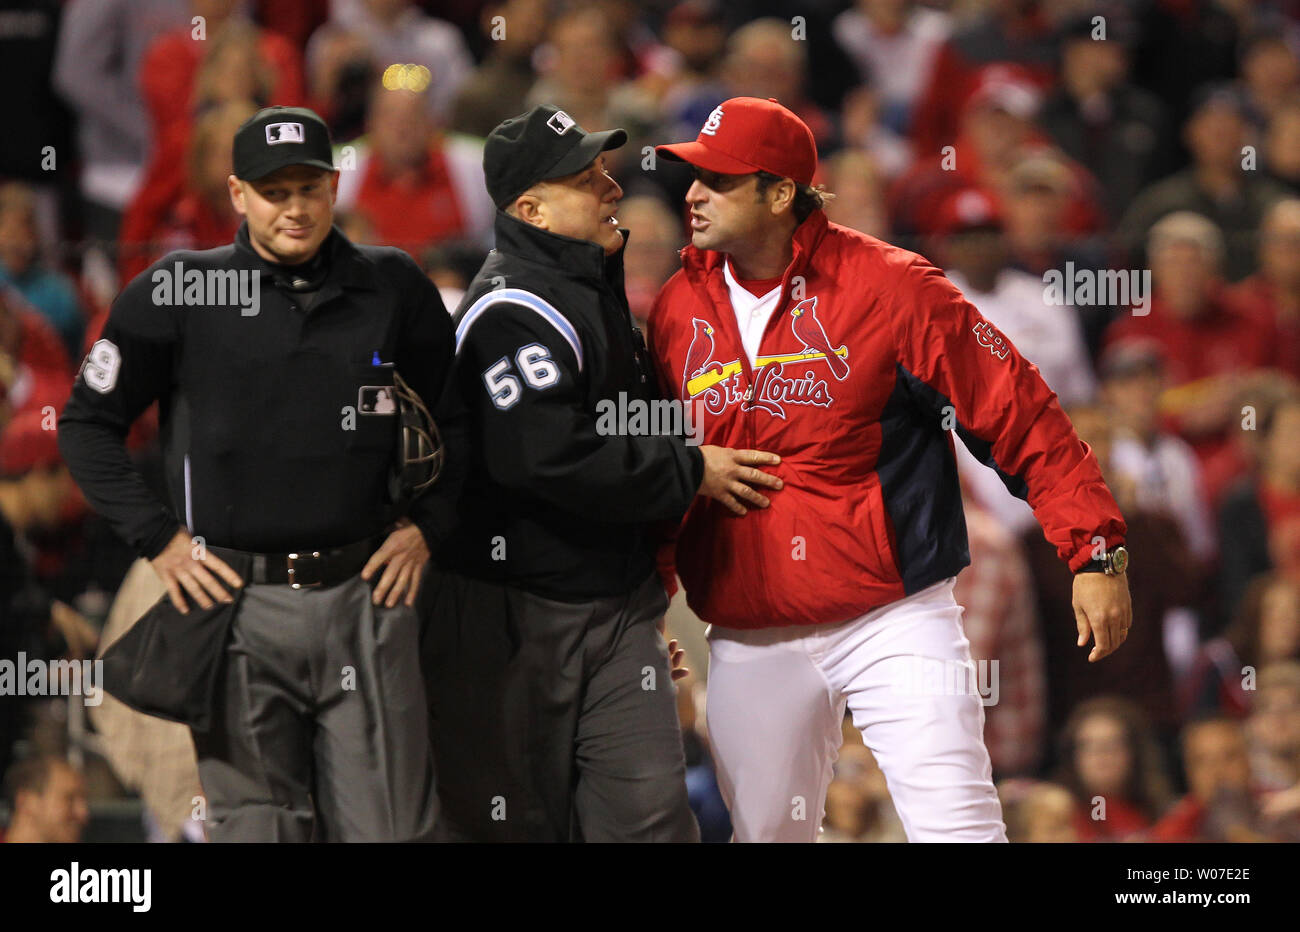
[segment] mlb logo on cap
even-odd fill
[[[576,121],[571,118],[567,113],[561,110],[557,110],[546,123],[558,134],[563,135],[571,128],[576,125]]]
[[[265,129],[267,145],[274,145],[282,143],[301,143],[305,141],[305,131],[302,123],[294,122],[281,122],[267,125]]]

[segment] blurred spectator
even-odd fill
[[[1069,717],[1061,737],[1063,751],[1058,782],[1070,789],[1074,799],[1073,824],[1081,841],[1134,841],[1162,814],[1170,799],[1169,782],[1159,750],[1140,707],[1127,700],[1103,695],[1078,706]]]
[[[826,190],[835,194],[825,208],[828,219],[833,222],[885,240],[889,234],[887,210],[884,197],[883,180],[873,158],[867,153],[851,149],[842,149],[823,163]]]
[[[1128,82],[1128,36],[1111,22],[1105,39],[1094,38],[1093,15],[1083,15],[1068,23],[1062,40],[1060,86],[1047,98],[1038,120],[1066,154],[1084,166],[1097,180],[1104,194],[1106,212],[1112,220],[1119,217],[1140,189],[1155,179],[1167,160],[1167,125],[1165,112],[1158,99]]]
[[[1116,480],[1111,452],[1112,426],[1104,407],[1086,406],[1067,410],[1080,439],[1092,448],[1110,491],[1115,494],[1127,524],[1126,545],[1134,555],[1128,571],[1132,603],[1132,625],[1124,645],[1103,664],[1088,664],[1086,647],[1080,648],[1073,605],[1073,576],[1035,526],[1024,537],[1037,596],[1047,668],[1049,728],[1055,733],[1082,702],[1101,695],[1128,699],[1141,708],[1162,739],[1171,740],[1180,723],[1170,667],[1164,645],[1162,623],[1171,608],[1199,604],[1207,587],[1203,573],[1199,575],[1173,518],[1138,507],[1124,483]]]
[[[252,0],[254,19],[266,28],[283,36],[290,41],[301,51],[305,46],[311,34],[328,19],[331,0],[292,0],[288,2],[281,0]]]
[[[1294,99],[1275,111],[1268,124],[1263,144],[1263,170],[1266,176],[1287,190],[1292,195],[1300,195],[1300,100]]]
[[[203,18],[204,39],[195,36],[196,27],[188,24],[153,41],[141,65],[140,87],[149,110],[155,141],[161,143],[177,124],[186,125],[196,111],[196,100],[243,98],[258,99],[258,93],[248,86],[224,92],[230,81],[263,83],[258,70],[266,68],[267,104],[298,106],[306,102],[301,55],[286,38],[256,26],[242,14],[238,0],[189,0],[191,15]],[[205,88],[198,79],[201,66],[213,57],[230,55],[232,66],[219,71],[220,78]]]
[[[17,90],[0,98],[0,125],[5,127],[5,144],[0,147],[0,178],[25,182],[36,203],[38,239],[46,258],[52,258],[61,246],[61,223],[67,217],[60,213],[60,200],[69,200],[76,190],[75,173],[66,169],[75,161],[70,114],[50,81],[54,63],[64,3],[59,0],[9,0],[0,11],[0,86]]]
[[[870,177],[873,186],[879,187],[881,183],[875,176],[891,180],[898,177],[908,169],[912,161],[911,146],[905,138],[880,121],[880,97],[870,85],[864,85],[846,93],[841,114],[842,140],[847,148],[833,156],[831,162],[840,155],[847,153],[871,160]]]
[[[1300,636],[1300,604],[1293,589],[1290,607],[1293,643],[1292,660],[1273,662],[1259,668],[1255,700],[1246,727],[1252,750],[1252,769],[1256,784],[1263,792],[1285,790],[1300,784],[1300,663],[1296,658],[1300,653]]]
[[[1161,428],[1159,402],[1165,383],[1165,362],[1158,343],[1135,338],[1115,345],[1102,357],[1100,368],[1102,380],[1101,398],[1115,428],[1111,465],[1115,476],[1131,489],[1136,505],[1148,510],[1162,511],[1175,519],[1193,556],[1207,566],[1215,553],[1215,532],[1202,487],[1200,466],[1190,445]]]
[[[1008,839],[1011,843],[1076,843],[1080,840],[1074,825],[1074,802],[1068,790],[1056,784],[1022,779],[1013,779],[1000,782],[997,787],[1007,831]]]
[[[43,755],[18,762],[5,775],[6,798],[12,811],[11,820],[1,840],[10,843],[78,843],[89,820],[89,812],[85,780],[81,772],[61,758]]]
[[[746,23],[730,35],[721,73],[725,87],[725,98],[744,96],[763,98],[774,98],[801,118],[811,130],[819,151],[825,153],[837,144],[838,134],[833,117],[808,97],[806,90],[809,68],[807,43],[793,39],[789,21],[775,18],[762,18]]]
[[[1275,840],[1263,832],[1262,818],[1252,783],[1248,745],[1241,725],[1230,719],[1214,717],[1192,722],[1183,730],[1182,753],[1189,791],[1151,830],[1149,840],[1156,842],[1253,842]]]
[[[1244,39],[1241,45],[1240,60],[1241,89],[1248,116],[1260,130],[1268,125],[1281,108],[1292,102],[1300,91],[1300,64],[1284,33],[1275,29],[1257,32]]]
[[[231,161],[232,143],[236,129],[257,112],[255,103],[246,100],[227,102],[207,111],[197,120],[190,136],[183,170],[185,182],[177,197],[164,199],[146,191],[134,201],[123,220],[120,247],[121,280],[128,282],[158,259],[175,250],[198,250],[218,247],[231,242],[241,222],[231,203],[228,182],[233,169]]]
[[[923,159],[937,158],[942,146],[956,143],[961,113],[983,67],[995,63],[1013,63],[1040,88],[1054,80],[1058,45],[1045,3],[1035,0],[992,0],[968,23],[958,28],[940,50],[912,121],[912,134],[918,156]]]
[[[863,84],[872,85],[879,96],[880,121],[896,133],[906,134],[910,126],[913,108],[928,84],[940,50],[950,34],[950,19],[944,12],[918,5],[914,0],[856,0],[854,6],[836,17],[831,26],[835,40],[856,65]]]
[[[460,87],[451,110],[449,126],[452,131],[484,138],[501,122],[526,110],[524,102],[537,77],[532,65],[532,56],[545,34],[551,4],[550,0],[504,0],[484,5],[480,17],[481,32],[489,38],[485,59],[466,77]]]
[[[1226,291],[1227,298],[1270,330],[1275,352],[1274,365],[1300,380],[1300,198],[1289,197],[1275,202],[1268,210],[1259,231],[1259,271]],[[1297,138],[1297,151],[1300,152],[1300,138]]]
[[[11,409],[48,404],[61,407],[71,389],[70,364],[66,351],[55,330],[12,289],[0,288],[0,398],[4,398]]]
[[[1300,521],[1300,396],[1293,394],[1276,404],[1265,405],[1258,413],[1258,423],[1260,464],[1254,474],[1241,479],[1225,495],[1219,515],[1220,550],[1218,588],[1223,617],[1230,617],[1252,578],[1273,568],[1276,563],[1274,552],[1278,545],[1286,546],[1291,536],[1290,528]]]
[[[1052,150],[1051,141],[1033,121],[1042,101],[1042,91],[1024,68],[998,63],[981,69],[974,77],[971,90],[961,110],[960,132],[956,140],[942,149],[931,150],[915,149],[916,161],[912,169],[895,182],[890,193],[891,214],[896,231],[905,234],[934,232],[946,200],[962,187],[980,187],[992,192],[1007,191],[1010,172],[1027,156]],[[1097,183],[1082,166],[1059,157],[1072,174],[1068,204],[1061,219],[1061,232],[1073,236],[1089,234],[1102,228],[1104,220]]]
[[[428,114],[424,93],[409,89],[391,89],[375,85],[368,113],[367,135],[356,142],[355,167],[341,166],[337,203],[340,210],[358,210],[371,223],[377,242],[398,246],[417,257],[431,244],[453,238],[471,238],[490,245],[496,209],[487,196],[482,169],[482,143],[468,137],[443,135]]]
[[[59,525],[69,504],[79,496],[59,455],[52,418],[37,410],[29,410],[13,418],[0,434],[0,620],[0,657],[16,658],[20,651],[34,658],[48,659],[66,655],[79,658],[95,648],[96,633],[86,620],[66,604],[52,599],[36,580],[31,563],[31,536]],[[10,696],[0,706],[0,771],[7,766],[15,741],[23,733],[28,700]]]
[[[1045,381],[1067,405],[1092,399],[1096,385],[1074,308],[1049,302],[1043,280],[1010,267],[1002,214],[990,194],[973,187],[950,195],[939,209],[935,232],[940,239],[936,252],[947,275],[969,300],[1027,359],[1039,368]]]
[[[608,13],[598,5],[584,4],[566,9],[552,21],[544,44],[535,57],[542,75],[531,88],[524,102],[525,109],[541,104],[551,104],[565,110],[578,124],[590,131],[624,124],[614,111],[614,99],[621,82],[629,76],[630,58]],[[606,159],[615,171],[627,153],[609,152]],[[639,130],[635,125],[630,128],[634,148]]]
[[[455,26],[422,12],[411,0],[333,0],[330,19],[313,34],[307,46],[307,70],[310,75],[312,99],[327,112],[342,77],[359,68],[372,74],[388,74],[390,69],[410,65],[423,68],[429,93],[423,98],[430,119],[444,125],[460,87],[474,66],[461,34]]]
[[[1264,573],[1252,580],[1237,608],[1235,620],[1225,634],[1210,640],[1204,645],[1187,696],[1189,713],[1193,715],[1216,714],[1242,718],[1250,708],[1249,686],[1257,672],[1267,665],[1300,661],[1300,580],[1275,573]]]
[[[1203,216],[1183,210],[1167,215],[1150,228],[1148,251],[1153,289],[1146,315],[1123,315],[1106,331],[1106,348],[1136,339],[1156,342],[1164,356],[1168,386],[1160,403],[1166,424],[1191,444],[1202,464],[1207,500],[1214,503],[1231,475],[1222,464],[1231,453],[1227,430],[1237,417],[1232,405],[1247,373],[1270,364],[1274,351],[1267,328],[1239,310],[1225,298],[1220,277],[1224,255],[1223,239],[1217,227]]]
[[[906,835],[889,794],[886,781],[872,753],[862,742],[860,733],[852,725],[851,720],[846,719],[845,740],[834,765],[832,781],[828,786],[823,831],[817,841],[829,843],[900,843],[906,841]]]
[[[1203,488],[1200,464],[1189,445],[1160,426],[1159,401],[1164,384],[1164,365],[1158,345],[1135,339],[1112,348],[1101,360],[1101,397],[1115,430],[1110,464],[1122,499],[1129,499],[1144,511],[1164,514],[1175,521],[1200,574],[1209,572],[1216,549],[1215,532]],[[1177,684],[1190,673],[1197,654],[1202,620],[1192,608],[1180,606],[1169,608],[1162,620],[1165,652]]]
[[[1094,281],[1105,281],[1109,263],[1106,251],[1096,239],[1070,235],[1068,219],[1072,204],[1078,195],[1080,180],[1063,156],[1050,149],[1033,150],[1017,161],[1005,176],[999,195],[1005,218],[1007,243],[1013,267],[1042,279],[1050,270],[1064,278],[1077,279],[1081,272],[1092,276]],[[1108,297],[1094,290],[1094,298],[1075,310],[1090,360],[1097,355],[1104,330],[1117,312]]]
[[[21,183],[13,182],[0,186],[0,287],[12,287],[57,330],[71,356],[79,354],[85,322],[74,283],[60,271],[47,265],[39,259],[36,201],[30,189]]]
[[[984,742],[990,754],[995,780],[1035,772],[1045,743],[1046,699],[1044,660],[1031,576],[1021,542],[969,496],[963,498],[971,564],[958,575],[953,597],[964,609],[962,626],[970,643],[971,658],[991,672],[979,678],[997,691],[989,696],[993,703],[985,706]]]
[[[664,138],[685,138],[697,133],[713,108],[728,96],[718,74],[726,49],[727,37],[720,0],[681,0],[667,13],[662,30],[664,45],[678,57],[678,66],[663,94],[660,107],[663,124],[661,128]]]
[[[80,162],[81,220],[87,238],[109,243],[117,237],[120,216],[140,185],[149,154],[151,134],[146,109],[138,89],[140,69],[147,49],[160,34],[189,24],[187,7],[175,0],[69,0],[64,9],[52,82],[76,115]]]
[[[1254,267],[1254,233],[1270,204],[1286,195],[1286,190],[1256,170],[1245,170],[1243,147],[1254,141],[1240,96],[1228,87],[1209,87],[1199,95],[1194,111],[1183,130],[1183,137],[1192,155],[1192,166],[1152,184],[1137,195],[1119,223],[1118,234],[1136,257],[1155,224],[1172,213],[1190,211],[1204,216],[1216,225],[1225,241],[1220,269],[1231,282],[1246,277]],[[1155,261],[1148,252],[1147,261],[1154,267]]]
[[[679,219],[657,197],[636,196],[625,199],[618,207],[619,224],[630,232],[623,255],[625,287],[631,313],[642,329],[660,288],[680,267],[678,252],[685,244],[686,237]]]

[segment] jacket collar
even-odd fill
[[[345,287],[365,290],[378,290],[375,267],[372,261],[360,252],[335,224],[321,246],[320,251],[325,257],[330,270],[317,304]],[[247,221],[243,221],[235,236],[235,263],[242,268],[259,270],[270,276],[284,273],[284,268],[267,261],[253,249],[249,236]]]
[[[793,276],[802,273],[806,270],[817,247],[829,228],[829,223],[823,210],[814,210],[795,230],[793,236],[793,258],[783,275],[783,286]],[[726,258],[726,253],[710,250],[701,250],[689,244],[679,252],[687,278],[699,284],[715,274],[721,275]]]
[[[620,230],[625,246],[611,256],[606,256],[602,247],[592,242],[546,231],[516,218],[498,209],[495,222],[495,235],[496,251],[514,257],[541,264],[578,278],[607,281],[621,289],[623,284],[623,261],[628,231]]]

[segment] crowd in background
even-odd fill
[[[423,265],[452,310],[492,242],[493,206],[483,191],[481,141],[495,124],[542,101],[562,107],[587,130],[624,126],[631,142],[606,156],[621,186],[627,291],[634,314],[643,318],[687,239],[682,201],[690,171],[655,159],[651,145],[693,138],[715,106],[733,96],[775,97],[806,121],[818,142],[829,219],[920,252],[945,270],[982,314],[1039,368],[1097,457],[1127,520],[1134,622],[1127,644],[1097,665],[1077,646],[1070,573],[1043,538],[1030,510],[958,444],[972,562],[956,589],[981,681],[992,686],[984,730],[1012,841],[1300,840],[1300,1],[1289,0],[428,0],[14,0],[0,12],[0,281],[0,657],[89,656],[134,555],[88,510],[62,467],[51,427],[121,285],[169,251],[226,245],[240,225],[226,190],[234,128],[266,104],[311,105],[332,127],[340,175],[336,222],[354,241],[401,246]],[[0,703],[0,771],[9,770],[10,837],[79,837],[93,802],[122,794],[129,783],[91,752],[68,766],[68,712],[55,701],[6,697]],[[849,726],[827,802],[826,841],[902,840],[883,775]],[[678,690],[694,803],[707,841],[730,832],[709,762],[703,682],[707,656]],[[157,482],[156,414],[139,422],[128,441],[147,477]],[[675,631],[702,626],[679,607],[669,620]]]

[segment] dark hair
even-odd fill
[[[1109,718],[1121,723],[1130,760],[1130,770],[1124,791],[1127,800],[1153,821],[1161,815],[1170,798],[1170,790],[1164,762],[1146,719],[1140,708],[1130,700],[1116,696],[1097,696],[1075,707],[1065,725],[1059,738],[1063,754],[1057,781],[1068,788],[1076,799],[1085,806],[1089,805],[1087,793],[1076,767],[1075,753],[1078,734],[1085,721],[1096,716]]]
[[[834,196],[821,185],[813,186],[796,183],[796,192],[792,207],[793,213],[798,223],[802,223],[816,210],[824,208]],[[760,170],[757,174],[757,194],[762,198],[771,185],[782,180],[781,176]]]
[[[4,777],[4,797],[12,812],[16,807],[18,793],[25,792],[44,793],[55,767],[66,762],[54,755],[39,754],[18,761],[11,766]]]

